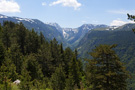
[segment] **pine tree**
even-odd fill
[[[28,63],[24,62],[22,67],[21,76],[21,82],[19,86],[20,89],[23,90],[30,90],[31,84],[31,78],[30,73],[27,69],[27,64]]]
[[[25,66],[27,70],[28,71],[30,76],[31,76],[31,80],[38,79],[38,80],[42,80],[43,79],[43,75],[40,64],[38,62],[36,59],[35,55],[34,54],[30,54],[30,55],[25,57],[26,62],[25,60],[26,66]],[[24,65],[25,65],[25,64],[24,63]]]
[[[42,32],[40,32],[39,40],[41,45],[45,43],[45,41],[46,41],[44,36]]]
[[[5,58],[5,51],[2,41],[0,39],[0,66],[1,66]]]
[[[17,29],[17,34],[16,32],[17,38],[17,42],[20,47],[20,49],[24,56],[25,52],[25,48],[26,40],[26,31],[27,31],[22,22],[17,26],[16,25]]]
[[[69,47],[65,49],[64,54],[64,66],[65,64],[64,69],[65,67],[64,71],[65,69],[65,74],[68,75],[69,73],[69,65],[72,59],[73,53],[72,51]]]
[[[81,76],[79,68],[78,63],[76,59],[75,54],[73,58],[72,56],[72,59],[69,65],[69,74],[72,78],[73,76],[74,84],[75,85],[77,85],[80,89],[80,84]]]
[[[66,85],[64,90],[74,90],[74,80],[72,75],[68,75],[68,78],[66,80]]]
[[[10,30],[11,30],[9,26],[7,25],[6,24],[3,28],[3,32],[2,36],[3,34],[2,39],[3,43],[6,48],[7,51],[9,47],[10,47],[11,43],[10,37],[11,35]]]
[[[64,72],[62,67],[61,64],[58,68],[57,66],[55,73],[52,74],[51,79],[51,86],[53,90],[64,90],[65,86],[65,72]]]
[[[64,45],[60,44],[59,49],[59,62],[57,62],[63,66],[65,66],[65,65],[64,61],[65,63],[64,54],[63,46]]]
[[[15,65],[17,69],[16,70],[17,73],[21,74],[21,68],[23,61],[23,56],[21,52],[20,51],[19,45],[16,44],[18,43],[15,43],[11,45],[9,54],[8,54],[10,57],[12,61]]]
[[[54,73],[55,69],[53,62],[54,59],[50,56],[53,56],[51,55],[51,51],[49,45],[50,44],[45,44],[43,45],[42,45],[40,49],[38,51],[37,59],[42,68],[42,73],[43,71],[44,76],[51,77],[52,73]]]
[[[124,66],[123,65],[120,61],[119,57],[117,56],[115,52],[112,48],[116,47],[115,46],[115,45],[110,46],[108,45],[101,45],[97,47],[89,54],[93,57],[93,58],[89,60],[87,61],[89,61],[87,65],[86,66],[86,73],[87,79],[86,79],[88,83],[87,83],[90,89],[91,87],[92,89],[93,90],[98,90],[96,89],[103,90],[126,90],[126,80],[128,77],[128,75],[126,71]]]
[[[40,43],[38,35],[34,30],[33,28],[32,31],[28,33],[27,37],[26,38],[26,45],[25,43],[26,47],[26,53],[30,54],[31,53],[37,53],[40,46]]]

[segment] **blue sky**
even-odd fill
[[[68,27],[75,28],[80,26],[83,24],[97,24],[116,25],[123,25],[123,24],[131,22],[132,21],[127,20],[127,13],[134,14],[135,14],[135,0],[0,0],[0,14],[2,14],[10,16],[16,16],[24,18],[27,18],[38,19],[46,23],[47,22],[54,22],[58,23],[61,27]]]

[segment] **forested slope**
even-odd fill
[[[45,39],[42,33],[38,34],[38,33],[34,31],[34,29],[30,30],[26,29],[22,23],[16,24],[15,23],[7,21],[3,23],[3,26],[0,25],[0,78],[0,89],[3,90],[11,90],[12,86],[11,87],[11,83],[17,79],[21,81],[20,85],[17,87],[22,90],[36,90],[49,88],[55,90],[65,90],[63,89],[70,90],[68,88],[74,88],[74,86],[80,87],[80,81],[83,74],[82,65],[81,61],[77,59],[77,51],[73,52],[70,48],[63,49],[63,45],[58,43],[55,38],[49,42]]]

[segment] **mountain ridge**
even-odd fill
[[[15,23],[19,23],[22,22],[26,28],[30,30],[34,29],[35,31],[39,33],[42,32],[45,37],[46,38],[50,40],[53,40],[51,39],[56,38],[57,39],[59,43],[63,43],[66,47],[67,45],[67,44],[64,39],[63,35],[55,28],[57,27],[54,27],[48,24],[43,23],[43,22],[37,19],[35,19],[23,18],[17,17],[13,16],[15,17],[11,17],[4,15],[0,14],[0,22],[2,25],[3,21],[11,21]]]
[[[45,23],[37,19],[22,18],[13,16],[13,17],[8,16],[0,14],[0,23],[3,23],[3,21],[12,21],[16,23],[18,23],[22,22],[26,28],[30,29],[30,30],[34,28],[35,31],[39,33],[40,32],[42,32],[44,36],[50,40],[54,39],[52,38],[56,38],[56,39],[59,43],[63,43],[65,47],[69,46],[70,47],[73,49],[77,47],[83,37],[88,33],[94,30],[101,31],[108,31],[119,30],[123,29],[126,30],[130,27],[132,27],[132,24],[128,25],[129,24],[126,24],[122,26],[116,27],[118,26],[110,26],[102,24],[84,24],[79,27],[75,28],[65,28],[61,27],[58,23]]]

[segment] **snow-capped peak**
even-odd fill
[[[0,18],[9,18],[7,16],[3,15],[0,14]]]

